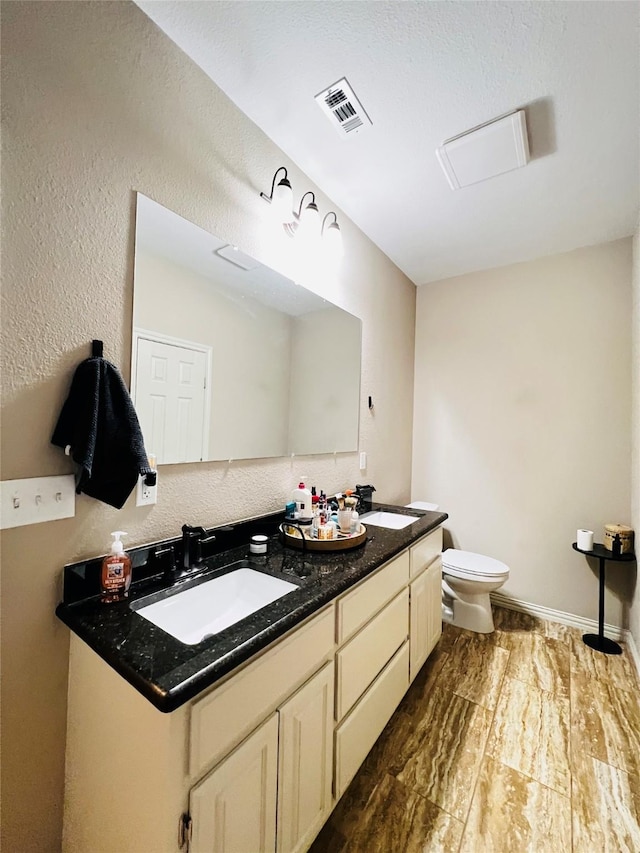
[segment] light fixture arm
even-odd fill
[[[283,170],[284,174],[283,181],[290,186],[288,179],[288,175],[286,167],[279,167],[274,174],[272,182],[271,192],[269,196],[262,192],[260,193],[260,197],[271,203],[273,199],[273,196],[277,177],[279,172]]]
[[[326,221],[329,216],[333,216],[335,221],[329,225],[338,225],[336,212],[330,211],[324,217],[322,222],[321,231],[322,236],[325,230]]]
[[[314,205],[316,204],[315,199],[315,194],[311,191],[306,191],[303,195],[300,201],[299,208],[297,214],[299,220],[302,212],[302,208],[304,200],[307,195],[311,195],[312,199],[312,204]]]

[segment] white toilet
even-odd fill
[[[509,577],[509,566],[493,558],[471,552],[448,548],[442,555],[442,620],[477,633],[491,633],[494,629],[494,625],[489,594],[499,589]]]

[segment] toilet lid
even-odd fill
[[[471,552],[454,549],[448,549],[442,553],[442,561],[443,569],[449,568],[454,570],[461,571],[468,575],[497,576],[504,575],[509,573],[509,567],[505,564],[493,558]]]
[[[415,501],[404,506],[407,508],[427,511],[436,511],[440,508],[438,504],[422,501]]]

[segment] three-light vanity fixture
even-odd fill
[[[336,213],[332,211],[326,214],[320,223],[320,216],[313,192],[308,191],[303,194],[296,212],[293,208],[293,192],[285,167],[279,167],[274,174],[270,195],[261,192],[259,196],[271,205],[273,218],[281,223],[288,236],[309,245],[321,245],[334,257],[341,257],[343,253],[342,236]],[[279,172],[284,172],[284,176],[276,183]],[[306,197],[311,198],[305,205]],[[333,216],[333,221],[328,220]]]

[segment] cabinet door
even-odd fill
[[[192,789],[190,796],[190,812],[192,819],[192,836],[189,853],[263,853],[275,851],[277,783],[278,716],[274,713],[264,724],[239,745],[237,749]]]
[[[410,681],[414,679],[439,639],[442,629],[442,617],[441,558],[437,558],[431,565],[410,584]]]
[[[306,850],[332,810],[332,790],[334,663],[329,662],[279,709],[279,730],[280,736],[277,835],[277,853],[290,853]]]

